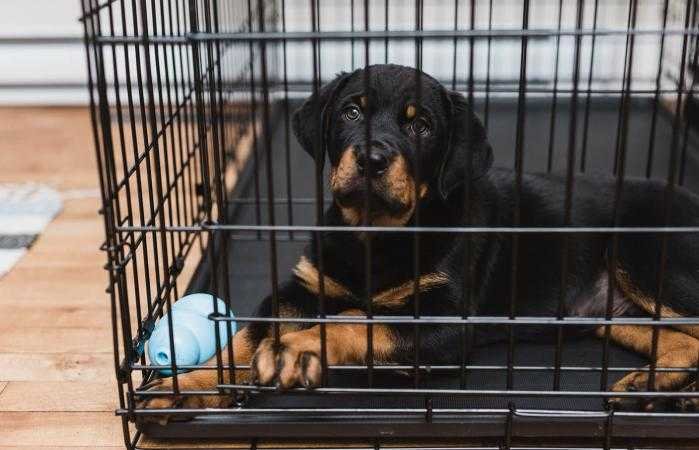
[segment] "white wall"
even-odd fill
[[[0,0],[0,104],[46,104],[85,103],[87,98],[87,92],[85,88],[86,72],[83,46],[80,41],[64,44],[9,44],[1,40],[5,38],[42,37],[82,38],[82,27],[78,20],[80,12],[80,0]],[[18,88],[16,84],[33,84],[34,88]],[[60,87],[46,88],[47,84],[60,85]]]
[[[55,104],[60,103],[83,103],[87,101],[85,57],[81,41],[80,0],[0,0],[0,104],[15,103]],[[622,74],[625,36],[598,37],[595,49],[594,74],[596,88],[619,88]],[[364,64],[364,43],[357,40],[352,61],[352,45],[348,42],[324,42],[321,47],[322,80],[330,79],[338,71],[351,69]],[[494,40],[489,68],[492,83],[506,83],[518,80],[520,41],[516,40]],[[659,44],[657,35],[637,37],[634,67],[634,89],[653,88],[658,61]],[[551,81],[554,75],[555,42],[553,38],[530,40],[528,76],[531,81]],[[425,41],[423,70],[444,80],[452,80],[454,43],[449,39],[441,41]],[[323,31],[352,29],[350,0],[321,0],[321,27]],[[292,43],[288,44],[288,76],[290,80],[307,82],[312,79],[311,44],[307,42]],[[453,27],[454,8],[452,0],[425,0],[424,29],[449,29]],[[497,29],[517,29],[521,27],[522,2],[518,0],[493,0],[495,5],[492,18],[493,27]],[[600,8],[598,28],[626,28],[628,2],[616,0],[599,1]],[[557,0],[536,0],[531,3],[530,28],[549,29],[557,26]],[[410,0],[390,0],[389,21],[391,30],[409,30],[414,28],[414,2]],[[311,30],[309,0],[286,0],[287,31]],[[660,28],[663,0],[640,0],[638,28]],[[563,36],[559,56],[559,88],[569,87],[573,65],[573,39]],[[389,44],[388,62],[414,64],[415,51],[413,41],[396,41]],[[1,38],[38,36],[72,38],[78,39],[69,44],[9,45]],[[488,69],[486,40],[478,39],[474,49],[476,80],[484,80]],[[461,80],[467,79],[470,48],[466,39],[458,43],[456,72]],[[371,0],[369,17],[371,30],[384,30],[384,0]],[[564,0],[562,28],[569,29],[575,26],[575,0]],[[488,28],[488,0],[476,0],[476,27]],[[581,80],[586,80],[589,69],[590,37],[585,37],[582,44]],[[459,0],[459,28],[467,30],[470,20],[469,1]],[[384,43],[373,42],[370,48],[370,63],[385,62]],[[363,0],[355,0],[355,29],[364,29]],[[592,0],[585,0],[584,27],[592,27]],[[666,49],[678,47],[680,36],[668,38]],[[244,4],[242,0],[218,0],[222,3]],[[17,88],[17,84],[31,83],[35,88]]]

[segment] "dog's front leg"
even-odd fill
[[[140,408],[209,408],[224,407],[229,398],[222,395],[188,395],[183,392],[200,391],[213,391],[218,384],[218,371],[214,369],[202,369],[178,375],[177,380],[179,395],[173,395],[143,396],[139,404]],[[236,333],[233,339],[233,357],[235,366],[248,365],[254,352],[254,345],[250,337],[249,326]],[[235,369],[233,378],[229,369],[229,352],[224,348],[221,352],[221,358],[223,370],[224,383],[232,383],[241,384],[247,382],[249,378],[249,371],[245,369]],[[174,377],[167,378],[157,378],[143,387],[144,390],[161,392],[170,391],[174,392]],[[217,357],[215,356],[205,362],[205,366],[217,367]]]
[[[321,326],[317,325],[310,328],[282,335],[277,345],[273,338],[267,338],[262,341],[255,354],[251,365],[253,382],[263,385],[273,385],[280,389],[287,389],[297,386],[309,388],[320,385],[322,376],[321,357]],[[330,323],[325,325],[325,334],[327,365],[362,364],[366,361],[368,350],[367,325],[358,323]],[[390,359],[395,347],[394,331],[388,326],[375,323],[372,327],[373,341],[373,354],[375,362],[384,362]],[[364,316],[364,312],[357,310],[347,310],[340,314],[348,316]]]

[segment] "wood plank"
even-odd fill
[[[91,449],[93,448],[97,449],[112,450],[124,450],[124,446],[86,446],[56,446],[50,445],[46,446],[42,445],[37,446],[33,444],[31,447],[23,446],[0,446],[0,450],[27,450],[28,448],[32,448],[44,450],[83,450],[87,448]]]
[[[0,353],[36,353],[40,352],[49,353],[111,353],[113,349],[111,335],[100,330],[96,333],[94,329],[69,327],[63,328],[34,327],[30,324],[24,325],[20,324],[16,327],[6,328],[0,328]]]
[[[99,381],[111,383],[115,376],[113,357],[111,352],[98,354],[92,353],[56,353],[52,354],[46,353],[0,353],[0,377],[6,382],[19,381],[73,381],[80,382]]]
[[[92,448],[102,446],[118,446],[123,444],[123,438],[120,419],[108,412],[18,412],[0,412],[0,446],[23,446],[33,448],[50,445],[57,446],[76,446]]]
[[[32,411],[37,412],[60,411],[105,412],[113,412],[116,408],[116,391],[115,382],[111,380],[104,380],[100,382],[10,382],[4,391],[0,390],[0,411]]]
[[[5,304],[0,306],[0,329],[8,328],[13,325],[25,323],[37,327],[63,328],[67,327],[86,328],[105,331],[111,334],[110,312],[108,307],[104,304],[94,304],[79,305],[65,304],[51,304],[40,307],[23,303],[16,305]]]
[[[2,296],[0,296],[0,304],[15,304],[22,301],[49,300],[54,303],[59,299],[73,303],[78,301],[83,305],[86,301],[93,302],[103,301],[107,298],[104,290],[107,285],[107,275],[101,266],[76,270],[70,267],[25,267],[26,262],[23,260],[2,279]],[[31,253],[26,258],[30,257]]]
[[[0,133],[3,137],[0,153],[0,166],[4,169],[0,174],[0,182],[14,182],[39,181],[51,184],[61,189],[91,187],[97,185],[97,175],[89,112],[88,108],[0,108]]]

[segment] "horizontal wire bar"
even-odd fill
[[[569,326],[592,325],[634,325],[657,326],[690,325],[699,325],[699,317],[666,317],[658,319],[651,317],[619,317],[610,319],[585,317],[559,318],[551,316],[532,317],[528,316],[510,318],[506,316],[473,316],[465,318],[458,316],[421,316],[417,318],[410,316],[387,316],[375,315],[370,319],[360,316],[347,316],[329,315],[322,318],[276,317],[246,317],[242,316],[232,317],[210,314],[209,319],[214,321],[229,322],[270,323],[335,323],[370,324],[434,324],[453,325],[476,324],[485,325],[492,324],[515,325],[565,325]]]
[[[578,372],[600,372],[605,368],[598,366],[562,366],[558,368],[554,366],[515,366],[511,369],[518,371],[551,371],[559,369],[563,371]],[[461,365],[421,365],[417,368],[426,372],[449,372],[463,369]],[[508,365],[464,365],[465,370],[484,371],[493,371],[508,370]],[[340,371],[363,371],[369,368],[365,365],[327,365],[328,369]],[[372,369],[390,371],[405,370],[415,370],[415,365],[373,365]],[[133,364],[129,366],[133,370],[152,370],[171,369],[171,365]],[[648,372],[652,370],[647,366],[642,367],[610,367],[606,369],[613,372]],[[656,372],[697,372],[697,367],[655,367]],[[184,365],[177,364],[177,368],[184,370],[216,370],[218,366]],[[250,365],[235,364],[235,370],[250,370]]]
[[[0,36],[0,46],[9,45],[75,45],[79,44],[83,46],[84,40],[82,36],[43,36],[38,35],[34,36]],[[87,83],[82,83],[81,86],[87,86]]]
[[[417,395],[448,396],[457,395],[466,397],[473,396],[493,397],[506,396],[516,397],[539,396],[549,397],[602,398],[614,397],[635,398],[699,398],[699,391],[606,391],[545,390],[495,389],[446,389],[424,388],[354,388],[332,387],[321,387],[312,389],[300,388],[293,388],[284,392],[312,395],[317,394],[370,394],[393,395]],[[218,389],[257,392],[279,392],[275,386],[257,386],[242,384],[218,384]],[[155,397],[176,395],[173,390],[162,390],[144,391],[134,390],[135,394],[144,397]],[[193,391],[181,390],[178,395],[220,395],[220,391]]]
[[[512,414],[523,417],[560,418],[606,418],[613,414],[616,417],[655,417],[678,418],[694,418],[699,417],[699,412],[676,413],[608,411],[516,409],[494,408],[431,408],[431,412],[438,415],[463,414],[483,415],[488,414],[507,415]],[[150,409],[141,408],[131,411],[138,415],[172,414],[187,415],[203,413],[212,414],[258,414],[281,413],[304,414],[316,412],[320,413],[357,414],[371,413],[384,414],[425,414],[426,408],[243,408],[237,407],[235,408],[210,408],[204,409],[180,408]],[[130,410],[124,409],[116,409],[117,415],[128,414]]]
[[[555,233],[569,234],[594,233],[626,233],[630,234],[647,233],[699,233],[699,226],[657,227],[390,227],[368,226],[323,226],[301,225],[244,225],[222,224],[203,224],[187,226],[123,226],[114,228],[119,232],[160,232],[165,231],[180,232],[227,231],[258,231],[343,232],[353,232],[376,233],[388,232],[393,233],[456,233],[467,234],[472,233],[495,234],[501,233],[512,234],[532,234]]]
[[[155,44],[184,44],[192,42],[233,41],[247,42],[262,41],[290,41],[322,39],[326,41],[330,40],[379,39],[392,39],[396,40],[420,38],[428,39],[467,38],[485,38],[506,39],[527,37],[531,38],[542,37],[569,36],[593,36],[664,35],[694,36],[699,34],[699,28],[633,29],[611,28],[599,29],[525,29],[459,30],[415,30],[393,31],[368,31],[264,32],[210,33],[189,33],[184,36],[121,36],[117,37],[103,36],[88,38],[89,42],[100,44],[134,44],[138,45]]]

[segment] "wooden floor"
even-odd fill
[[[98,249],[103,238],[102,222],[98,213],[98,184],[88,110],[84,109],[14,109],[0,109],[0,183],[33,181],[47,183],[64,195],[64,210],[47,228],[30,251],[8,275],[0,280],[0,449],[23,449],[123,448],[121,422],[114,414],[116,395],[106,288],[107,274],[102,268],[106,258]]]

